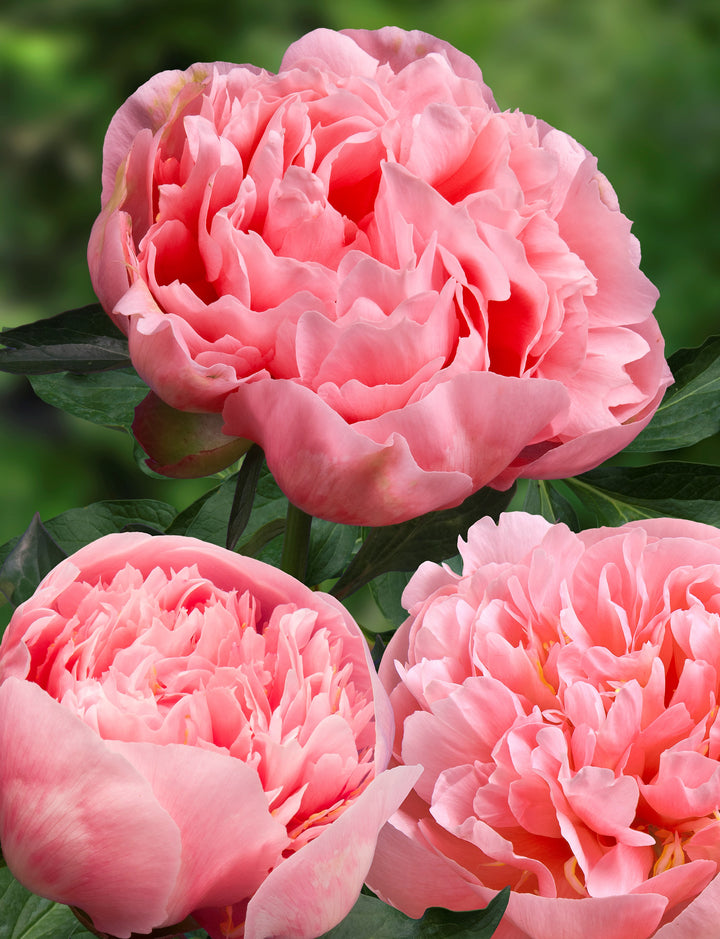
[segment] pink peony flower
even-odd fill
[[[499,888],[511,886],[509,906],[496,934],[499,939],[647,939],[717,939],[720,912],[720,530],[685,520],[655,519],[577,533],[521,512],[475,523],[461,547],[463,574],[432,564],[422,565],[402,598],[410,614],[386,650],[379,676],[390,693],[396,719],[395,759],[400,763],[423,763],[424,772],[410,797],[382,831],[368,883],[378,894],[413,917],[432,904],[460,910],[483,907]]]
[[[16,878],[40,895],[77,907],[91,917],[97,929],[121,938],[174,924],[193,913],[214,938],[317,937],[342,919],[356,900],[372,857],[378,830],[407,794],[418,772],[384,771],[392,735],[392,714],[359,628],[339,603],[265,564],[190,538],[119,534],[97,540],[56,567],[15,614],[0,646],[0,838],[4,857]]]
[[[453,506],[484,485],[505,489],[518,477],[564,477],[595,466],[627,445],[649,421],[671,380],[653,311],[658,292],[639,270],[639,247],[595,158],[569,136],[522,112],[499,112],[478,67],[453,47],[427,34],[391,28],[337,33],[321,28],[287,49],[278,76],[250,66],[196,64],[185,71],[161,72],[119,108],[105,137],[102,212],[93,228],[88,255],[94,289],[105,308],[128,336],[132,362],[162,401],[179,410],[208,414],[214,430],[259,442],[275,479],[299,508],[335,521],[378,526]],[[156,466],[173,473],[164,456],[156,456],[152,428],[143,420],[142,441]],[[160,451],[167,435],[157,426]]]

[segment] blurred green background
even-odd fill
[[[85,262],[87,237],[99,207],[102,138],[112,114],[128,95],[156,71],[212,60],[251,62],[276,71],[284,48],[303,33],[318,26],[375,28],[389,24],[425,30],[451,42],[477,60],[501,107],[532,112],[573,135],[596,154],[643,246],[643,269],[662,291],[656,311],[670,350],[698,344],[717,328],[720,291],[718,200],[720,178],[720,3],[710,0],[324,0],[5,0],[0,17],[2,168],[0,179],[0,326],[13,326],[94,301]],[[4,494],[0,514],[0,544],[23,530],[36,510],[45,519],[73,506],[108,498],[155,497],[183,508],[206,488],[209,483],[150,480],[135,467],[129,437],[69,418],[36,400],[25,380],[0,375],[0,473]],[[717,441],[697,447],[687,457],[717,463]]]

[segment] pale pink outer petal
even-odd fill
[[[158,73],[141,86],[125,102],[118,110],[111,121],[105,138],[103,150],[103,184],[102,205],[106,204],[114,189],[117,171],[125,158],[137,134],[144,129],[150,129],[153,133],[162,128],[170,116],[174,102],[178,95],[187,85],[200,84],[213,74],[213,70],[221,74],[226,73],[237,66],[230,63],[216,62],[212,63],[196,63],[185,70],[169,70]]]
[[[382,63],[387,63],[396,73],[412,62],[434,53],[439,54],[446,58],[455,73],[460,76],[483,85],[483,97],[494,110],[498,110],[490,89],[484,84],[481,69],[471,57],[463,53],[449,43],[428,33],[417,30],[407,31],[398,27],[388,26],[375,30],[342,30],[342,34],[349,36],[363,49]]]
[[[365,52],[350,36],[325,28],[319,28],[304,35],[289,46],[281,60],[280,73],[296,68],[321,67],[329,69],[339,75],[348,75],[373,79],[377,71],[378,62],[372,55]]]
[[[311,939],[327,931],[343,919],[354,905],[371,864],[379,832],[383,825],[404,800],[420,773],[420,767],[396,767],[377,776],[353,805],[349,808],[316,838],[278,866],[268,877],[248,904],[245,939]]]
[[[670,383],[665,381],[637,418],[629,422],[589,433],[558,445],[537,459],[514,466],[509,466],[497,475],[491,484],[494,488],[506,489],[518,478],[541,479],[561,478],[585,472],[595,467],[627,446],[648,425],[661,401],[666,388]]]
[[[551,523],[539,516],[519,511],[502,513],[496,524],[490,517],[482,518],[472,525],[468,532],[466,541],[459,539],[459,551],[463,559],[463,571],[474,571],[486,564],[508,563],[515,564],[521,563],[536,546],[540,545],[545,537],[549,535],[553,527]]]
[[[131,222],[129,217],[125,212],[104,210],[97,218],[92,228],[88,246],[88,264],[93,287],[101,304],[119,328],[126,332],[125,324],[120,317],[113,316],[112,312],[116,303],[128,290],[132,281],[132,271],[136,263],[132,241]]]
[[[717,875],[695,900],[694,900],[669,923],[665,924],[658,930],[653,939],[717,939],[720,923],[720,875]]]
[[[288,47],[281,64],[281,71],[304,66],[311,62],[329,66],[338,74],[345,75],[374,77],[379,64],[388,64],[396,74],[409,63],[435,52],[446,58],[455,73],[460,76],[479,83],[483,86],[483,97],[490,108],[498,110],[491,91],[484,83],[481,70],[475,61],[448,43],[430,34],[418,30],[408,31],[395,27],[389,26],[376,30],[343,30],[338,33],[328,29],[317,29],[307,34]],[[352,46],[347,40],[352,40]]]
[[[406,440],[398,435],[386,443],[378,443],[357,431],[310,390],[288,381],[258,381],[242,386],[226,400],[223,414],[228,432],[255,440],[263,447],[269,467],[280,487],[295,505],[312,515],[344,523],[377,526],[400,522],[430,510],[458,504],[473,492],[471,479],[463,472],[426,471],[420,468],[410,451]]]
[[[204,366],[195,361],[190,344],[194,337],[193,329],[177,315],[162,313],[145,282],[138,279],[115,305],[115,319],[123,322],[122,327],[128,336],[130,356],[140,377],[171,407],[193,411],[220,412],[226,395],[237,387],[238,379],[234,368],[226,363]]]
[[[396,661],[405,664],[408,660],[410,634],[414,622],[414,618],[407,618],[391,638],[382,656],[378,671],[379,679],[389,694],[395,687],[402,682],[396,666]]]
[[[279,569],[260,561],[234,553],[216,545],[192,537],[167,535],[154,536],[136,531],[106,535],[83,547],[56,567],[41,583],[38,592],[22,609],[34,608],[36,597],[47,597],[57,583],[66,583],[69,569],[82,573],[82,581],[94,584],[99,578],[110,579],[129,562],[144,576],[157,567],[168,573],[183,567],[197,565],[201,575],[207,577],[221,590],[250,589],[267,615],[277,605],[288,603],[316,610],[327,615],[329,607],[342,618],[354,635],[360,635],[359,629],[342,605],[328,595],[312,590]]]
[[[459,873],[457,865],[428,846],[417,828],[416,821],[401,808],[383,827],[378,838],[376,853],[366,879],[367,884],[380,898],[401,910],[410,917],[420,918],[428,907],[439,906],[457,910],[475,909],[480,907],[474,885]]]
[[[428,597],[438,591],[454,592],[458,581],[458,575],[447,568],[433,562],[425,561],[412,576],[402,594],[401,601],[403,608],[412,613],[423,605]]]
[[[162,746],[133,742],[107,741],[108,749],[123,755],[151,785],[157,801],[178,826],[182,842],[182,863],[168,906],[166,925],[183,920],[193,909],[203,906],[224,906],[251,895],[265,878],[289,842],[285,826],[271,817],[266,796],[255,769],[229,755],[177,744]]]
[[[449,909],[468,910],[484,908],[495,895],[495,891],[484,887],[470,873],[426,845],[414,822],[401,809],[381,831],[375,857],[367,878],[367,885],[384,900],[416,919],[430,906],[442,906]],[[576,899],[548,898],[526,893],[511,893],[507,910],[495,935],[499,939],[633,939],[649,939],[660,921],[667,904],[665,897],[654,894]]]
[[[683,518],[649,518],[627,522],[622,526],[623,530],[639,528],[645,531],[654,538],[687,538],[696,541],[709,542],[720,548],[720,530],[715,526]],[[585,530],[579,533],[578,537],[586,543],[593,543],[618,533],[616,528],[601,528]]]
[[[499,939],[599,939],[651,939],[667,904],[666,898],[655,894],[572,899],[539,897],[529,893],[511,893],[507,910],[495,935]],[[494,891],[479,890],[484,906],[493,897]],[[507,932],[502,928],[505,922]]]
[[[0,688],[0,841],[9,868],[21,883],[40,895],[84,909],[99,930],[124,939],[133,932],[146,933],[166,921],[168,903],[180,866],[181,842],[178,827],[158,803],[147,780],[121,756],[112,752],[89,727],[32,683],[8,677]]]
[[[420,401],[372,420],[349,424],[312,391],[288,380],[261,380],[244,384],[227,397],[223,412],[226,432],[257,441],[264,448],[269,468],[290,500],[307,513],[345,523],[377,526],[401,522],[431,510],[453,507],[488,482],[567,405],[566,391],[557,381],[529,383],[488,372],[461,374],[435,387]]]

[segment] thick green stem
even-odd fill
[[[299,580],[304,582],[308,562],[310,533],[312,517],[289,502],[281,562],[281,569]]]

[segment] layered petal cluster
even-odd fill
[[[36,893],[81,909],[101,931],[121,938],[182,922],[192,912],[214,939],[318,936],[342,919],[355,901],[371,861],[378,830],[406,795],[418,773],[385,772],[393,728],[390,708],[359,629],[339,603],[267,565],[190,538],[129,533],[108,536],[84,548],[55,568],[14,616],[0,646],[0,839],[4,858],[16,878]]]
[[[474,61],[428,34],[387,27],[376,32],[315,30],[288,48],[278,74],[226,63],[201,64],[153,77],[121,107],[109,127],[104,150],[102,209],[89,242],[89,265],[97,297],[129,338],[132,361],[155,395],[172,408],[205,415],[213,430],[261,444],[273,474],[292,502],[312,514],[340,522],[383,525],[456,504],[485,484],[507,489],[517,477],[554,478],[587,470],[623,448],[649,422],[670,379],[653,310],[658,292],[639,270],[639,246],[593,156],[566,134],[520,112],[500,112]],[[144,415],[137,433],[157,469],[165,473],[202,471],[205,459],[168,459],[164,432]],[[238,458],[213,448],[208,462]]]
[[[578,533],[520,512],[476,523],[461,546],[463,573],[427,563],[413,577],[402,600],[411,614],[387,648],[379,674],[390,694],[396,720],[395,761],[424,764],[424,772],[410,797],[383,830],[368,883],[378,894],[413,917],[432,904],[460,910],[483,907],[499,888],[511,886],[509,906],[496,934],[501,939],[552,939],[578,935],[591,939],[714,939],[718,934],[720,898],[720,531],[686,520],[656,519]]]

